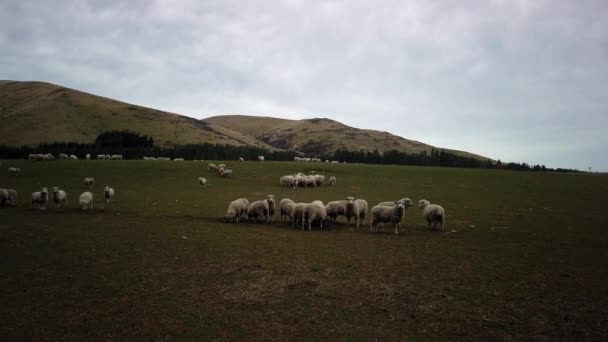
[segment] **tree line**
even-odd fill
[[[10,159],[26,158],[29,154],[50,153],[57,156],[61,153],[73,154],[81,158],[88,153],[94,157],[99,154],[122,154],[124,159],[141,159],[145,156],[154,157],[183,158],[189,160],[236,160],[241,157],[247,160],[257,160],[258,156],[263,155],[265,160],[290,161],[302,154],[292,151],[269,151],[265,149],[251,146],[240,146],[208,143],[180,145],[171,147],[154,146],[154,138],[128,131],[110,131],[100,134],[92,144],[65,142],[44,143],[34,147],[28,146],[8,146],[0,145],[0,157]],[[342,162],[355,163],[447,167],[516,170],[514,171],[561,172],[581,172],[573,169],[556,169],[548,168],[543,165],[530,165],[526,163],[503,163],[499,160],[495,162],[489,159],[483,160],[464,156],[442,150],[434,149],[430,152],[408,153],[392,150],[381,153],[377,150],[371,151],[355,151],[339,149],[335,153],[312,156],[325,160],[336,160]]]

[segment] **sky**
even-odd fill
[[[608,0],[582,0],[378,1],[270,1],[176,1],[112,1],[24,1],[0,0],[0,79],[45,81],[100,95],[197,118],[228,114],[264,115],[294,119],[327,117],[354,127],[381,130],[437,146],[464,150],[496,159],[562,167],[608,171],[608,25]]]

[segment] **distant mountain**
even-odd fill
[[[302,152],[310,155],[334,152],[339,149],[374,151],[383,152],[393,150],[410,153],[429,152],[434,148],[444,150],[464,156],[484,160],[488,158],[466,152],[440,148],[380,131],[354,128],[330,119],[320,118],[297,120],[239,115],[216,116],[201,120],[131,104],[44,82],[30,82],[0,81],[0,145],[35,145],[48,142],[67,142],[92,143],[100,133],[113,130],[129,130],[153,137],[155,144],[166,147],[194,143],[213,143],[254,146],[271,150],[290,150]]]

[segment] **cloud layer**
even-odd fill
[[[524,161],[558,167],[608,169],[608,135],[604,134],[608,121],[608,32],[607,1],[390,1],[262,1],[82,1],[18,2],[0,0],[0,79],[48,81],[102,95],[199,118],[230,113],[279,116],[289,118],[328,117],[356,127],[378,129],[439,146],[461,149],[508,161]]]

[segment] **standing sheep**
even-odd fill
[[[240,222],[242,216],[247,214],[249,206],[249,201],[245,198],[241,198],[230,202],[230,203],[226,214],[224,218],[225,222]]]
[[[92,177],[88,177],[90,178],[84,178],[84,185],[90,189],[92,189],[94,184],[94,178]]]
[[[12,189],[7,189],[8,194],[8,198],[7,205],[14,207],[17,205],[17,200],[18,198],[16,190]]]
[[[304,207],[302,230],[304,230],[304,223],[307,222],[309,231],[311,230],[311,226],[313,221],[319,221],[320,228],[323,229],[323,222],[326,218],[326,212],[325,205],[320,200],[316,200],[308,204]]]
[[[220,171],[221,169],[220,175],[221,177],[225,177],[232,176],[232,170],[224,169],[223,168],[219,168]]]
[[[242,162],[240,163],[244,162],[244,158],[242,157],[240,157],[239,160],[239,162]]]
[[[205,178],[203,177],[199,177],[198,180],[199,186],[200,188],[204,188],[206,186],[206,182],[207,182]]]
[[[294,201],[288,198],[283,198],[279,203],[280,219],[281,221],[285,221],[290,217],[292,208],[295,203]]]
[[[115,193],[114,189],[108,186],[107,185],[104,189],[104,196],[106,200],[106,203],[110,203],[114,201],[113,200]]]
[[[52,197],[53,201],[55,204],[56,208],[60,208],[63,204],[64,209],[66,205],[67,195],[65,191],[61,190],[57,187],[53,187],[52,190]]]
[[[258,156],[258,161],[264,162],[263,161],[265,160],[264,156]]]
[[[337,180],[335,176],[333,176],[329,177],[329,179],[328,184],[332,186],[337,184],[336,183]]]
[[[18,176],[20,173],[20,168],[13,167],[9,167],[8,170],[8,174],[11,175]]]
[[[368,207],[368,203],[362,199],[356,199],[353,197],[346,197],[346,209],[345,214],[347,222],[347,226],[351,225],[350,224],[350,219],[354,218],[356,223],[356,227],[359,227],[361,223],[365,224],[366,215]]]
[[[411,199],[406,197],[396,201],[399,202],[403,202],[406,207],[406,209],[413,206],[413,203]],[[395,206],[395,202],[393,201],[385,201],[387,202],[382,202],[377,205],[380,206],[391,206],[389,207]]]
[[[274,195],[269,194],[266,199],[269,209],[269,222],[272,222],[276,206],[276,201]]]
[[[306,203],[296,203],[292,208],[291,214],[293,226],[295,228],[297,228],[299,224],[302,228],[304,224],[303,218],[304,214],[304,209],[306,205]]]
[[[0,207],[4,207],[8,205],[9,197],[8,190],[4,189],[0,189]]]
[[[48,189],[45,187],[40,190],[42,191],[32,193],[32,203],[31,201],[32,206],[36,205],[41,211],[46,210],[46,204],[48,201]]]
[[[346,200],[342,200],[338,201],[332,201],[326,204],[326,213],[328,218],[333,222],[335,222],[338,216],[344,216],[346,212]]]
[[[82,193],[79,198],[79,203],[80,207],[82,210],[93,209],[93,195],[91,192],[87,191],[83,193]]]
[[[445,226],[446,214],[444,209],[442,206],[435,204],[431,204],[428,200],[422,199],[418,203],[419,208],[423,210],[423,216],[428,223],[429,228],[436,229],[437,224],[440,224],[442,231],[445,230]]]
[[[211,163],[209,163],[208,166],[208,170],[213,172],[217,172],[217,166],[215,164]]]
[[[404,203],[399,201],[395,201],[393,206],[386,206],[378,205],[373,207],[371,211],[372,216],[372,220],[370,228],[371,233],[379,231],[378,230],[377,224],[382,224],[386,222],[391,222],[397,235],[399,232],[400,223],[404,216],[406,208]]]
[[[248,208],[247,213],[248,219],[252,219],[256,221],[259,219],[264,219],[269,224],[269,208],[267,200],[259,200],[251,203]]]

